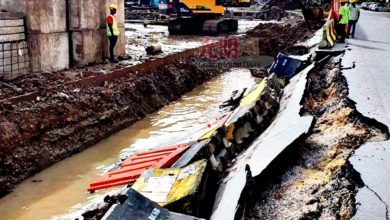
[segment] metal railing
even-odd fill
[[[30,64],[30,60],[29,51],[26,39],[26,34],[25,21],[24,17],[17,16],[11,15],[2,15],[0,18],[0,80],[5,81],[9,80],[28,73],[31,71]]]

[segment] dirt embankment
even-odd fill
[[[348,99],[348,89],[346,80],[340,70],[340,58],[333,58],[322,70],[314,70],[309,74],[306,94],[303,101],[302,115],[313,115],[316,120],[313,130],[304,141],[294,146],[271,166],[272,171],[263,176],[251,199],[251,205],[247,212],[247,216],[252,219],[349,219],[355,214],[355,201],[354,196],[358,189],[363,184],[359,175],[347,161],[353,150],[367,142],[376,141],[382,141],[388,139],[388,129],[383,125],[371,119],[366,118],[356,111],[354,102]]]
[[[64,87],[55,91],[42,92],[37,101],[24,102],[16,106],[4,104],[0,107],[0,129],[3,133],[0,137],[0,192],[4,193],[16,183],[52,164],[73,154],[81,151],[120,129],[129,125],[161,107],[216,75],[219,71],[203,71],[196,66],[193,59],[179,60],[174,63],[160,68],[150,74],[135,74],[131,73],[127,76],[101,86],[85,88]]]
[[[89,71],[86,67],[86,70],[81,72],[77,71],[68,71],[49,73],[45,73],[31,74],[23,75],[19,77],[6,82],[0,82],[0,100],[2,100],[32,92],[44,90],[73,80],[77,80],[83,78],[103,74],[96,71]]]
[[[281,9],[286,10],[293,10],[300,9],[302,8],[302,4],[300,1],[302,0],[285,1],[287,0],[270,0],[263,8],[263,9],[267,9],[273,7],[271,6],[275,6]]]
[[[306,40],[310,37],[321,27],[322,23],[307,23],[301,18],[295,18],[282,23],[269,23],[261,24],[254,29],[247,32],[248,37],[256,37],[260,38],[259,45],[260,56],[261,55],[277,56],[278,52],[283,52],[288,53],[288,49],[290,49],[294,44],[298,42],[302,42]]]

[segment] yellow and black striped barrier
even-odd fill
[[[323,29],[323,37],[319,45],[319,47],[320,49],[331,48],[333,47],[337,38],[335,30],[335,23],[333,19],[326,22]]]

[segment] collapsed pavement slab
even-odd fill
[[[229,175],[225,178],[221,184],[217,194],[211,219],[234,219],[241,195],[246,185],[247,173],[247,166],[248,164],[253,177],[257,176],[266,169],[269,164],[282,152],[295,141],[309,132],[313,122],[313,116],[307,116],[301,117],[299,113],[301,108],[301,102],[306,86],[308,72],[315,66],[312,64],[294,77],[288,86],[284,89],[284,93],[281,100],[279,111],[274,121],[264,133],[250,146],[246,152],[238,157],[236,162],[230,169]]]

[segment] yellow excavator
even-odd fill
[[[224,0],[168,0],[167,11],[170,17],[170,20],[168,24],[168,29],[170,34],[195,34],[201,33],[207,35],[217,35],[223,33],[236,32],[238,28],[238,21],[232,18],[223,18],[224,10]]]

